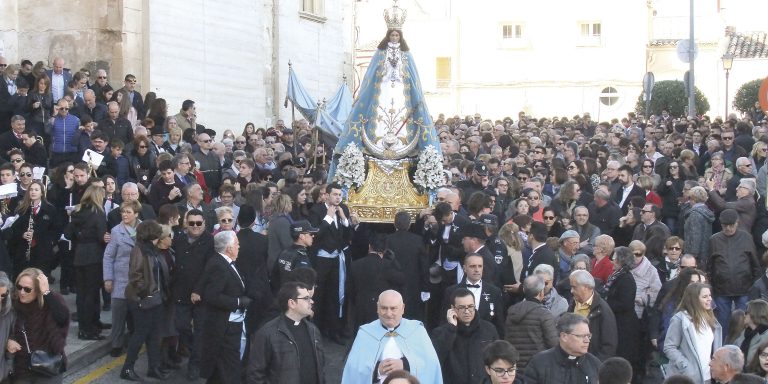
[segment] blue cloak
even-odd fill
[[[375,122],[378,116],[379,98],[382,86],[386,86],[386,77],[387,69],[386,50],[377,50],[372,59],[360,86],[358,96],[345,123],[344,128],[335,147],[334,158],[329,171],[329,181],[332,181],[339,156],[350,143],[354,143],[363,151],[361,128],[365,129],[368,137],[374,138]],[[441,154],[439,139],[432,120],[425,102],[419,76],[410,51],[401,51],[403,70],[402,74],[405,100],[405,106],[409,112],[407,124],[403,127],[407,133],[406,139],[409,142],[418,136],[417,148],[420,153],[430,144]]]
[[[440,364],[432,343],[422,323],[416,320],[402,319],[400,325],[396,330],[395,342],[409,363],[411,374],[419,379],[421,384],[442,384],[443,382]],[[387,331],[378,319],[370,323],[361,326],[359,330],[345,364],[342,376],[342,384],[356,384],[371,383],[373,376],[373,370],[388,338]]]

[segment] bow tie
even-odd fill
[[[468,283],[464,285],[468,288],[480,288],[480,285],[478,284],[470,284]]]

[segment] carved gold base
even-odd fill
[[[374,159],[368,159],[368,170],[366,179],[361,187],[357,191],[349,190],[347,204],[352,212],[357,214],[362,222],[381,223],[393,223],[395,214],[401,210],[407,211],[415,221],[419,212],[428,206],[428,195],[419,194],[410,179],[408,171],[411,165],[410,160],[383,161]]]

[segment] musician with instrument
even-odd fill
[[[24,269],[32,267],[37,268],[49,274],[53,265],[53,248],[62,231],[62,222],[55,207],[45,200],[45,189],[42,183],[38,181],[32,181],[28,187],[26,192],[16,208],[17,219],[3,234],[6,239],[13,267],[12,273],[14,277]]]

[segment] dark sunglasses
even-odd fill
[[[194,226],[200,227],[203,226],[203,221],[189,221],[188,220],[187,225],[191,227]]]
[[[668,250],[672,250],[677,251],[681,250],[681,247],[669,247]]]
[[[34,175],[31,172],[23,173],[20,172],[19,175],[21,177],[31,177]]]
[[[641,253],[634,253],[635,258],[636,257],[640,257],[644,255]]]
[[[210,140],[201,140],[202,142],[207,143],[209,143],[213,140],[208,139]]]
[[[231,218],[224,218],[219,220],[221,221],[219,222],[225,223],[229,223],[233,221],[233,219]]]
[[[543,219],[548,220],[554,220],[555,218],[555,216],[543,216]]]
[[[149,147],[145,146],[140,146],[137,148],[141,149],[145,149]]]
[[[29,287],[24,287],[18,284],[16,286],[17,290],[22,291],[26,293],[31,293],[33,290],[33,288]]]
[[[14,159],[10,161],[13,163],[21,163],[25,161],[22,159]]]
[[[107,77],[105,76],[99,76],[96,78],[101,79],[107,79]]]

